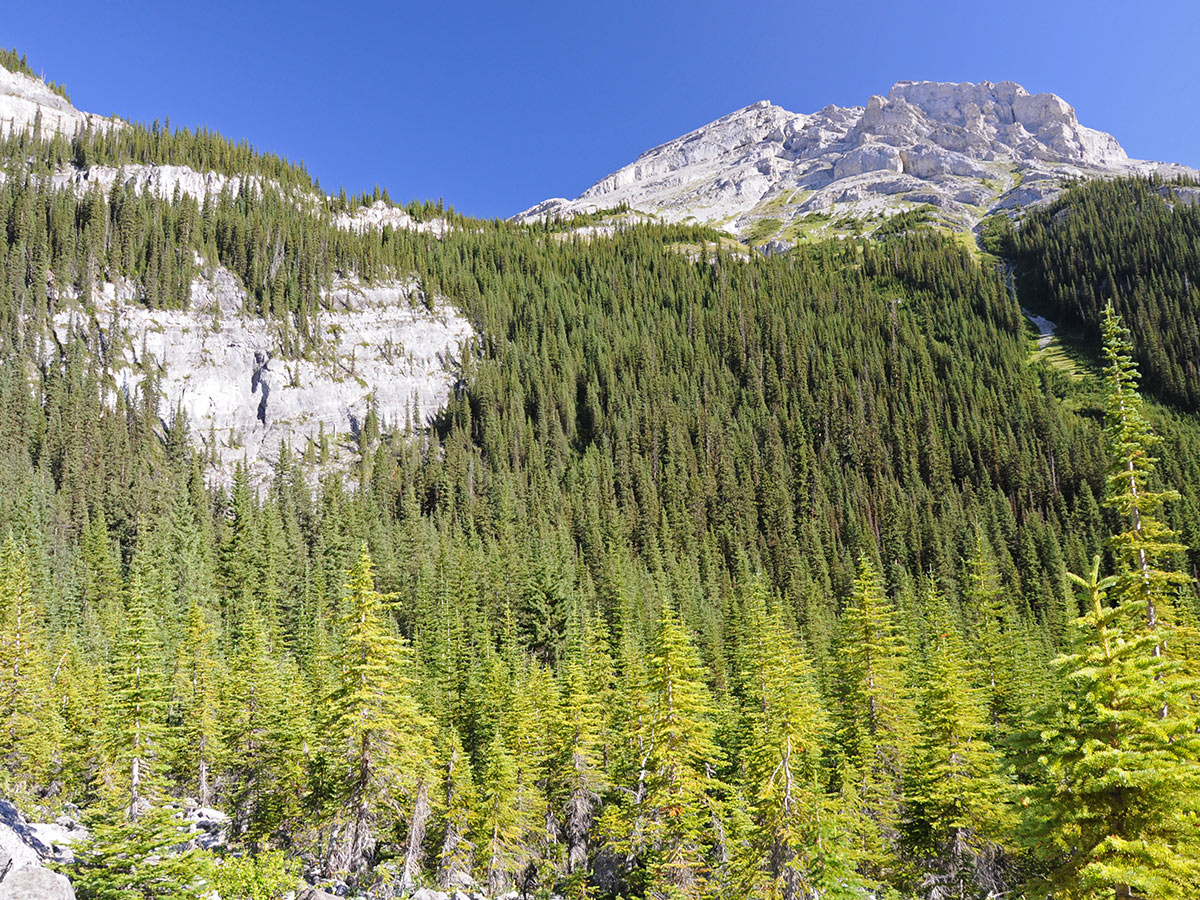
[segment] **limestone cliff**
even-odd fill
[[[1013,82],[989,83],[898,82],[885,96],[872,96],[864,107],[826,107],[812,114],[795,114],[763,100],[642,154],[636,161],[597,182],[575,200],[552,198],[518,215],[518,220],[563,217],[626,205],[669,222],[696,221],[715,225],[752,242],[801,239],[806,235],[862,227],[889,214],[929,204],[948,225],[971,229],[988,213],[1040,202],[1055,195],[1069,178],[1142,173],[1197,174],[1189,168],[1130,159],[1113,136],[1080,125],[1073,107],[1052,93],[1031,94]]]

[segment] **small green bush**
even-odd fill
[[[212,877],[212,884],[223,900],[278,900],[297,888],[300,864],[281,851],[267,851],[256,855],[229,856],[219,862]]]

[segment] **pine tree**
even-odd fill
[[[1105,309],[1103,322],[1106,396],[1105,413],[1108,466],[1106,505],[1117,510],[1128,525],[1109,541],[1118,561],[1116,593],[1122,602],[1142,603],[1148,627],[1153,632],[1162,623],[1172,623],[1170,589],[1189,582],[1185,574],[1161,568],[1171,555],[1185,551],[1160,514],[1165,503],[1181,499],[1177,490],[1151,491],[1150,481],[1157,460],[1150,452],[1160,441],[1145,418],[1137,386],[1139,377],[1128,332],[1110,304]],[[1155,655],[1162,654],[1162,645],[1156,645]]]
[[[153,808],[142,812],[136,819],[129,819],[123,812],[109,809],[88,819],[89,837],[76,851],[76,860],[71,871],[71,880],[78,900],[200,900],[211,896],[211,861],[208,855],[196,850],[180,850],[179,845],[187,840],[187,832],[170,811],[162,808]]]
[[[487,749],[478,792],[477,836],[476,845],[479,849],[489,895],[496,896],[504,892],[516,877],[524,851],[522,823],[517,813],[518,787],[516,767],[502,734],[497,732]]]
[[[64,738],[62,720],[52,702],[45,615],[35,595],[27,551],[18,547],[10,532],[0,552],[0,755],[9,789],[31,788],[47,784],[54,773],[54,763]]]
[[[974,545],[966,566],[966,580],[963,596],[969,639],[980,685],[983,689],[988,711],[989,722],[995,735],[1003,735],[1017,714],[1013,676],[1013,621],[1016,612],[1004,597],[995,560],[981,529],[977,526]]]
[[[647,893],[660,898],[703,897],[719,832],[719,785],[714,775],[721,756],[714,741],[716,709],[705,683],[700,661],[688,634],[669,603],[665,603],[649,653],[645,687],[648,704],[639,737],[645,753],[634,796],[626,808],[624,841],[634,858],[644,865]]]
[[[564,704],[566,735],[555,779],[561,790],[560,798],[565,816],[566,856],[566,874],[570,876],[585,872],[589,861],[592,832],[603,796],[610,787],[605,769],[605,744],[610,707],[614,700],[612,662],[603,643],[603,633],[597,626],[586,630],[582,646],[569,653],[564,674],[565,689]]]
[[[1154,654],[1163,629],[1147,630],[1144,607],[1136,603],[1105,604],[1107,592],[1120,583],[1116,576],[1099,577],[1100,557],[1096,556],[1090,577],[1073,579],[1085,589],[1086,613],[1076,620],[1073,651],[1057,660],[1058,673],[1067,686],[1062,705],[1046,710],[1034,744],[1039,767],[1026,799],[1025,841],[1049,865],[1049,885],[1069,898],[1175,900],[1196,896],[1200,886],[1200,777],[1195,760],[1200,757],[1200,719],[1195,710],[1196,681],[1184,676],[1181,661]]]
[[[837,694],[836,741],[844,760],[843,772],[856,780],[852,792],[860,819],[858,831],[863,841],[861,868],[873,877],[886,878],[894,868],[905,766],[914,741],[915,723],[911,696],[905,678],[908,655],[894,606],[886,599],[875,567],[865,555],[860,560],[852,598],[839,623],[836,640],[838,654],[835,687]]]
[[[304,739],[303,727],[311,712],[300,703],[305,695],[298,684],[299,675],[290,659],[277,653],[265,620],[255,602],[246,599],[236,628],[240,638],[229,667],[237,673],[236,690],[229,690],[222,714],[221,739],[226,751],[224,772],[234,785],[230,793],[234,831],[252,846],[260,845],[296,813],[301,780],[300,755]]]
[[[180,646],[175,671],[174,704],[177,708],[175,733],[177,773],[184,784],[195,787],[197,799],[203,807],[212,803],[212,783],[223,749],[220,721],[222,705],[221,662],[217,655],[216,632],[200,602],[197,598],[190,605],[184,639]]]
[[[110,689],[109,734],[109,759],[113,767],[114,802],[124,808],[126,818],[136,820],[145,807],[152,805],[161,789],[159,764],[162,758],[169,685],[165,671],[160,633],[143,582],[144,572],[135,570],[130,576],[122,630],[117,636],[108,673]]]
[[[465,876],[469,876],[474,863],[474,845],[471,840],[474,831],[472,818],[475,805],[475,787],[469,758],[456,732],[450,730],[444,744],[444,756],[441,764],[443,792],[440,813],[443,829],[439,846],[437,883],[444,889],[454,886]]]
[[[1113,538],[1118,571],[1102,578],[1097,555],[1089,578],[1071,578],[1085,591],[1083,616],[1076,620],[1072,652],[1056,661],[1066,687],[1064,703],[1046,711],[1038,742],[1039,780],[1031,787],[1026,840],[1050,866],[1049,882],[1071,898],[1178,900],[1200,894],[1200,710],[1196,700],[1200,686],[1174,650],[1179,636],[1171,609],[1170,586],[1183,580],[1179,574],[1159,567],[1176,548],[1173,532],[1157,516],[1169,493],[1149,491],[1155,460],[1147,452],[1156,440],[1142,414],[1127,334],[1110,307],[1105,316],[1108,447],[1110,469],[1108,502],[1126,517],[1129,527]]]

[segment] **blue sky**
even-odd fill
[[[398,200],[440,198],[468,215],[508,216],[549,196],[573,196],[648,148],[762,98],[801,113],[829,104],[854,105],[904,79],[1019,81],[1031,91],[1054,91],[1076,106],[1082,123],[1113,133],[1132,156],[1200,165],[1200,7],[1192,0],[1129,2],[919,2],[709,2],[432,2],[257,3],[216,0],[202,4],[2,0],[0,43],[26,53],[35,69],[66,85],[77,107],[140,121],[169,117],[174,125],[204,125],[305,163],[327,189],[357,192],[381,184]]]

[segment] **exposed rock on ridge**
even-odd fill
[[[811,114],[795,114],[763,100],[647,152],[630,164],[596,183],[576,200],[550,199],[517,216],[522,221],[590,212],[625,205],[675,223],[690,220],[714,224],[740,236],[761,240],[801,237],[813,228],[812,213],[865,219],[931,203],[948,222],[968,229],[988,213],[1054,197],[1066,178],[1156,172],[1166,175],[1197,174],[1186,167],[1130,159],[1113,136],[1080,125],[1073,107],[1052,93],[1031,94],[1013,82],[989,83],[898,82],[886,96],[872,96],[865,107],[827,107]]]
[[[340,279],[325,297],[328,309],[313,316],[321,351],[304,357],[286,353],[278,327],[259,317],[243,315],[247,297],[236,276],[220,266],[208,268],[192,282],[189,310],[151,310],[140,303],[130,282],[105,283],[90,306],[78,301],[54,317],[55,334],[61,345],[75,332],[107,364],[112,390],[132,399],[147,376],[153,373],[165,400],[158,413],[168,425],[178,409],[186,415],[191,437],[211,453],[214,477],[227,483],[236,462],[247,462],[253,482],[266,482],[283,443],[302,453],[324,433],[334,462],[345,461],[351,442],[372,409],[382,425],[424,427],[445,402],[454,383],[464,349],[475,335],[469,323],[443,302],[428,303],[416,281],[365,284],[353,279]]]
[[[43,81],[18,72],[11,72],[0,65],[0,136],[22,129],[32,128],[40,115],[40,125],[44,134],[59,133],[69,136],[90,124],[97,129],[107,127],[119,121],[80,111],[68,101],[54,92]]]
[[[55,188],[71,187],[80,195],[95,186],[108,193],[115,184],[127,185],[137,192],[148,191],[165,200],[173,200],[177,191],[200,202],[227,191],[235,195],[246,185],[259,189],[268,186],[257,176],[229,176],[213,171],[201,172],[181,165],[129,165],[121,167],[94,165],[86,167],[68,166],[50,176]],[[44,135],[61,134],[69,137],[90,126],[94,129],[125,126],[125,122],[115,117],[106,118],[79,110],[40,80],[0,66],[0,137],[21,129],[30,130],[38,123]],[[386,227],[429,232],[441,238],[449,229],[449,223],[441,218],[419,223],[403,209],[382,201],[335,215],[332,220],[338,228],[359,232]],[[328,198],[313,194],[298,194],[293,197],[304,211],[319,212]],[[7,176],[0,172],[0,183]]]

